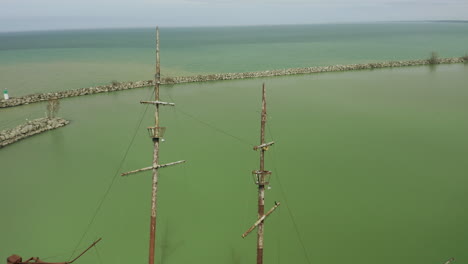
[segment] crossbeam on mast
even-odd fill
[[[121,176],[125,176],[136,173],[141,172],[147,171],[149,170],[162,168],[170,166],[179,164],[187,162],[185,160],[181,160],[179,161],[173,162],[165,164],[155,166],[147,167],[140,169],[135,170],[127,172],[121,174]]]
[[[261,223],[272,213],[273,213],[280,204],[280,202],[275,202],[275,206],[270,209],[267,213],[259,218],[242,236],[242,238],[244,238],[252,231]]]
[[[256,146],[253,147],[253,150],[264,149],[262,150],[267,150],[267,148],[275,143],[276,142],[271,141],[273,142],[266,143]]]
[[[141,104],[147,104],[160,105],[171,106],[175,106],[175,104],[173,103],[158,101],[140,101]]]

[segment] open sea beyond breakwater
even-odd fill
[[[390,61],[399,61],[425,59],[429,58],[431,52],[437,52],[440,57],[460,57],[468,53],[468,23],[378,23],[374,24],[346,24],[233,27],[195,28],[161,28],[161,60],[163,77],[204,75],[219,73],[236,73],[307,67],[356,64]],[[138,29],[81,30],[63,31],[0,33],[0,71],[1,89],[9,89],[11,96],[17,97],[29,94],[61,91],[108,84],[112,81],[124,82],[154,79],[154,53],[155,29]]]

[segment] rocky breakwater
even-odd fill
[[[59,118],[41,118],[29,121],[14,128],[0,131],[0,148],[16,142],[39,133],[65,126],[65,125],[69,124],[69,121]]]
[[[266,77],[316,73],[361,70],[415,66],[442,64],[448,64],[468,62],[468,57],[426,59],[422,60],[393,61],[360,64],[321,66],[264,71],[237,73],[227,73],[203,75],[179,77],[169,77],[161,78],[161,84],[172,84],[196,82],[216,81]],[[0,99],[0,108],[10,107],[37,102],[45,101],[56,98],[63,98],[93,94],[125,90],[150,86],[154,85],[154,81],[148,79],[147,81],[125,82],[113,82],[112,84],[100,86],[63,91],[51,93],[32,94],[21,97],[12,97],[7,100]]]
[[[93,87],[83,88],[76,89],[56,92],[32,94],[20,97],[11,97],[7,100],[0,100],[0,108],[12,107],[15,106],[33,103],[44,101],[51,99],[58,99],[70,97],[81,96],[100,93],[132,89],[137,88],[149,86],[153,84],[153,81],[138,81],[136,82],[131,82],[119,83],[115,82],[112,84]]]
[[[439,59],[435,62],[431,62],[430,60],[419,60],[397,61],[380,62],[360,64],[341,65],[323,66],[284,69],[253,72],[235,73],[229,73],[193,76],[184,77],[162,78],[162,84],[171,84],[197,82],[228,80],[267,77],[317,73],[330,72],[350,71],[357,70],[364,70],[384,68],[390,68],[427,65],[462,63],[468,61],[468,58],[460,57],[462,58],[443,58]]]

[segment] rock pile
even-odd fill
[[[331,72],[372,69],[400,67],[415,66],[434,64],[431,60],[424,60],[395,61],[385,62],[381,62],[361,64],[341,65],[299,68],[241,73],[230,73],[190,76],[186,77],[167,77],[161,79],[161,84],[171,84],[197,82],[228,80],[277,76]],[[108,85],[85,88],[49,93],[33,94],[20,97],[12,97],[8,100],[0,99],[0,108],[11,107],[26,104],[44,101],[55,98],[62,98],[109,92],[145,87],[154,85],[154,81],[148,79],[147,81],[125,82],[120,83],[114,82]],[[458,58],[445,58],[437,59],[436,64],[444,64],[461,63],[466,62],[466,58],[462,57]]]
[[[0,108],[3,108],[15,106],[44,101],[57,98],[58,99],[70,97],[101,93],[131,89],[149,86],[153,84],[153,81],[138,81],[136,82],[117,83],[106,85],[86,88],[82,88],[70,90],[56,92],[44,93],[33,94],[20,97],[12,97],[8,100],[0,99]]]
[[[0,131],[0,148],[36,134],[61,127],[67,125],[69,121],[59,118],[41,118],[33,120],[27,122],[27,123],[23,124],[11,129]]]
[[[261,71],[257,72],[233,73],[203,75],[184,77],[162,78],[162,84],[197,82],[238,79],[253,78],[290,75],[305,74],[328,72],[350,71],[355,70],[360,70],[384,68],[404,67],[411,66],[417,66],[433,64],[428,60],[411,60],[407,61],[399,61],[381,62],[361,64],[339,65],[298,68],[294,68],[278,70]],[[466,62],[464,58],[445,58],[441,59],[438,59],[436,64],[449,64]]]

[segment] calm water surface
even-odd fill
[[[443,57],[462,56],[468,52],[468,23],[383,23],[379,24],[363,24],[276,26],[203,28],[161,28],[162,72],[163,76],[189,75],[226,72],[240,72],[326,65],[357,63],[376,61],[417,59],[428,58],[433,50]],[[114,30],[88,30],[9,33],[0,33],[0,71],[1,89],[8,88],[13,96],[39,92],[64,90],[106,84],[113,80],[128,81],[152,79],[154,68],[154,29],[118,29]]]
[[[268,153],[266,167],[274,172],[270,189],[266,194],[266,205],[269,209],[276,200],[283,204],[266,222],[265,263],[307,263],[304,249],[312,263],[442,263],[450,257],[456,257],[459,263],[467,262],[468,228],[467,194],[468,114],[468,66],[458,65],[375,70],[162,86],[162,99],[175,102],[177,107],[162,109],[163,125],[168,127],[162,149],[161,163],[187,159],[187,164],[161,170],[159,199],[157,263],[251,263],[255,261],[255,234],[242,240],[241,235],[256,219],[256,189],[249,172],[258,167],[258,154],[250,148],[258,143],[261,83],[265,82],[268,89],[269,124],[266,139],[277,142]],[[147,166],[151,163],[152,146],[144,128],[152,123],[152,108],[137,103],[152,96],[150,87],[128,91],[72,98],[62,100],[60,115],[72,121],[69,126],[33,137],[0,150],[0,208],[1,260],[14,253],[27,257],[40,256],[52,262],[68,259],[87,226],[107,188],[117,173]],[[83,249],[96,238],[104,237],[98,248],[81,258],[79,263],[146,263],[151,185],[150,172],[123,178],[116,175],[112,188],[88,233],[78,248]],[[8,127],[45,114],[45,103],[0,110],[0,126]],[[181,65],[181,71],[194,72],[190,65],[169,59],[169,50],[164,65]],[[23,63],[54,62],[45,55]],[[219,70],[234,71],[236,67],[224,61]],[[132,72],[130,65],[106,62]],[[18,49],[1,52],[34,52],[17,45]],[[147,75],[150,79],[152,60],[148,56]],[[252,60],[251,69],[262,69],[259,62]],[[136,131],[136,136],[120,168],[121,162]],[[96,71],[86,81],[97,81]],[[54,79],[45,79],[51,86],[56,85]],[[72,61],[89,60],[76,57]]]

